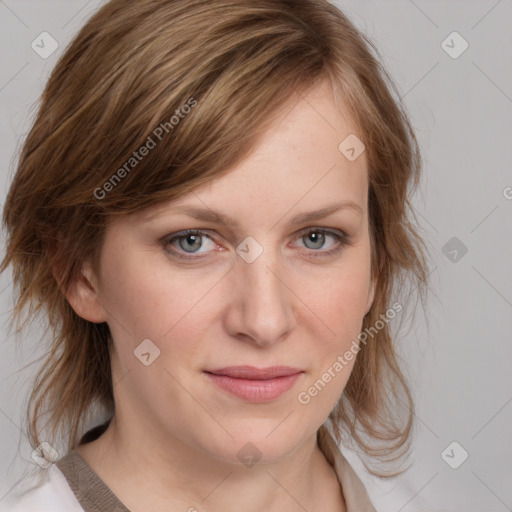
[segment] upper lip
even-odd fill
[[[293,375],[304,372],[301,369],[287,366],[274,366],[263,368],[258,368],[251,366],[233,366],[212,370],[205,371],[212,374],[228,376],[234,378],[247,379],[262,380]]]

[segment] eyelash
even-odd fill
[[[340,253],[350,242],[350,238],[346,233],[341,231],[340,233],[322,228],[313,228],[302,232],[298,238],[302,238],[313,233],[320,234],[326,234],[332,236],[338,243],[336,247],[327,251],[325,251],[310,249],[312,258],[335,256]],[[202,231],[198,230],[187,230],[171,236],[163,240],[164,248],[171,246],[174,241],[193,235],[203,236],[212,239],[209,235]],[[182,260],[189,261],[202,259],[209,256],[185,256],[176,249],[166,250],[167,252],[172,253],[172,256]]]

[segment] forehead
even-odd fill
[[[341,202],[352,203],[354,212],[359,208],[365,216],[368,184],[366,155],[364,151],[354,160],[348,159],[340,145],[348,137],[354,137],[357,130],[346,109],[335,102],[330,83],[323,82],[307,93],[293,95],[261,137],[252,153],[225,174],[168,203],[146,211],[142,219],[148,220],[170,212],[174,208],[193,205],[220,212],[228,212],[236,217],[255,216],[261,221],[269,222],[288,212],[292,215]]]

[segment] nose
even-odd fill
[[[244,341],[260,346],[271,346],[285,339],[293,330],[296,324],[296,304],[297,298],[286,279],[279,260],[271,251],[265,250],[254,262],[250,263],[238,256],[230,277],[233,284],[226,321],[226,327],[230,335]]]

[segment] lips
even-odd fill
[[[209,373],[216,375],[222,375],[234,378],[256,380],[264,380],[282,377],[285,377],[296,374],[301,373],[303,370],[286,366],[276,366],[258,369],[258,368],[250,366],[235,366],[231,367],[227,367],[219,369],[207,371]]]
[[[266,402],[277,398],[290,390],[301,377],[304,372],[303,370],[286,366],[276,366],[264,368],[257,368],[250,366],[234,366],[204,372],[208,379],[225,392],[232,396],[234,395],[246,401],[257,403]]]

